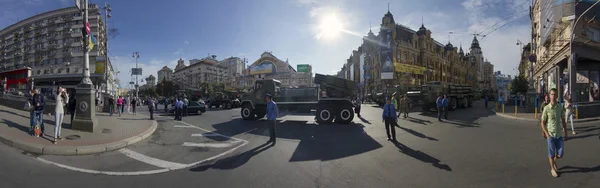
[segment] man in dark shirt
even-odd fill
[[[113,114],[113,110],[115,102],[114,98],[111,96],[108,101],[109,105],[109,111],[111,117]]]
[[[71,94],[71,96],[69,98],[68,106],[69,112],[71,115],[71,125],[72,127],[72,123],[75,115],[76,109],[76,96],[74,90]]]
[[[38,124],[40,125],[41,134],[42,138],[45,133],[45,130],[43,118],[43,112],[45,104],[45,99],[44,95],[40,93],[38,88],[34,88],[34,94],[31,101],[34,111],[34,126]],[[31,130],[34,131],[32,130],[36,127],[32,127]]]

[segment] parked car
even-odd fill
[[[205,112],[207,107],[204,101],[203,100],[200,100],[196,101],[189,101],[188,110],[188,114],[194,113],[200,115]],[[174,105],[171,105],[171,107],[169,111],[169,113],[175,114],[175,110]]]

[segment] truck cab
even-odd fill
[[[250,91],[243,94],[240,99],[242,108],[242,112],[241,112],[243,120],[250,120],[255,118],[259,119],[264,117],[266,114],[266,92],[274,96],[278,94],[281,84],[280,80],[270,79],[266,79],[264,80],[256,80],[254,87]],[[276,98],[273,99],[277,102]]]

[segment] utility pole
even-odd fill
[[[138,98],[139,90],[139,86],[138,81],[139,81],[138,77],[141,73],[140,69],[138,67],[139,52],[134,52],[132,56],[133,57],[136,59],[136,72],[134,73],[136,78],[135,87],[136,92],[135,94],[135,98]]]

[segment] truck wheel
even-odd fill
[[[462,107],[467,108],[468,106],[468,98],[464,97],[466,98],[463,98],[463,103]]]
[[[251,107],[250,105],[244,105],[241,111],[241,115],[243,120],[253,120],[255,116],[254,111]]]
[[[336,122],[339,123],[343,124],[347,124],[351,122],[352,122],[353,118],[354,118],[354,114],[352,110],[352,108],[346,107],[342,109],[339,114],[336,118]]]
[[[466,105],[470,108],[473,107],[473,99],[474,98],[470,97],[468,99],[468,104]]]
[[[317,115],[317,123],[321,123],[326,124],[331,123],[333,121],[333,117],[330,110],[328,109],[318,109],[317,112],[316,117]]]
[[[458,104],[457,106],[457,102],[456,98],[451,98],[450,105],[450,109],[448,110],[453,111],[457,108]]]
[[[228,102],[226,105],[227,110],[228,109],[231,109],[232,107],[232,103]]]

